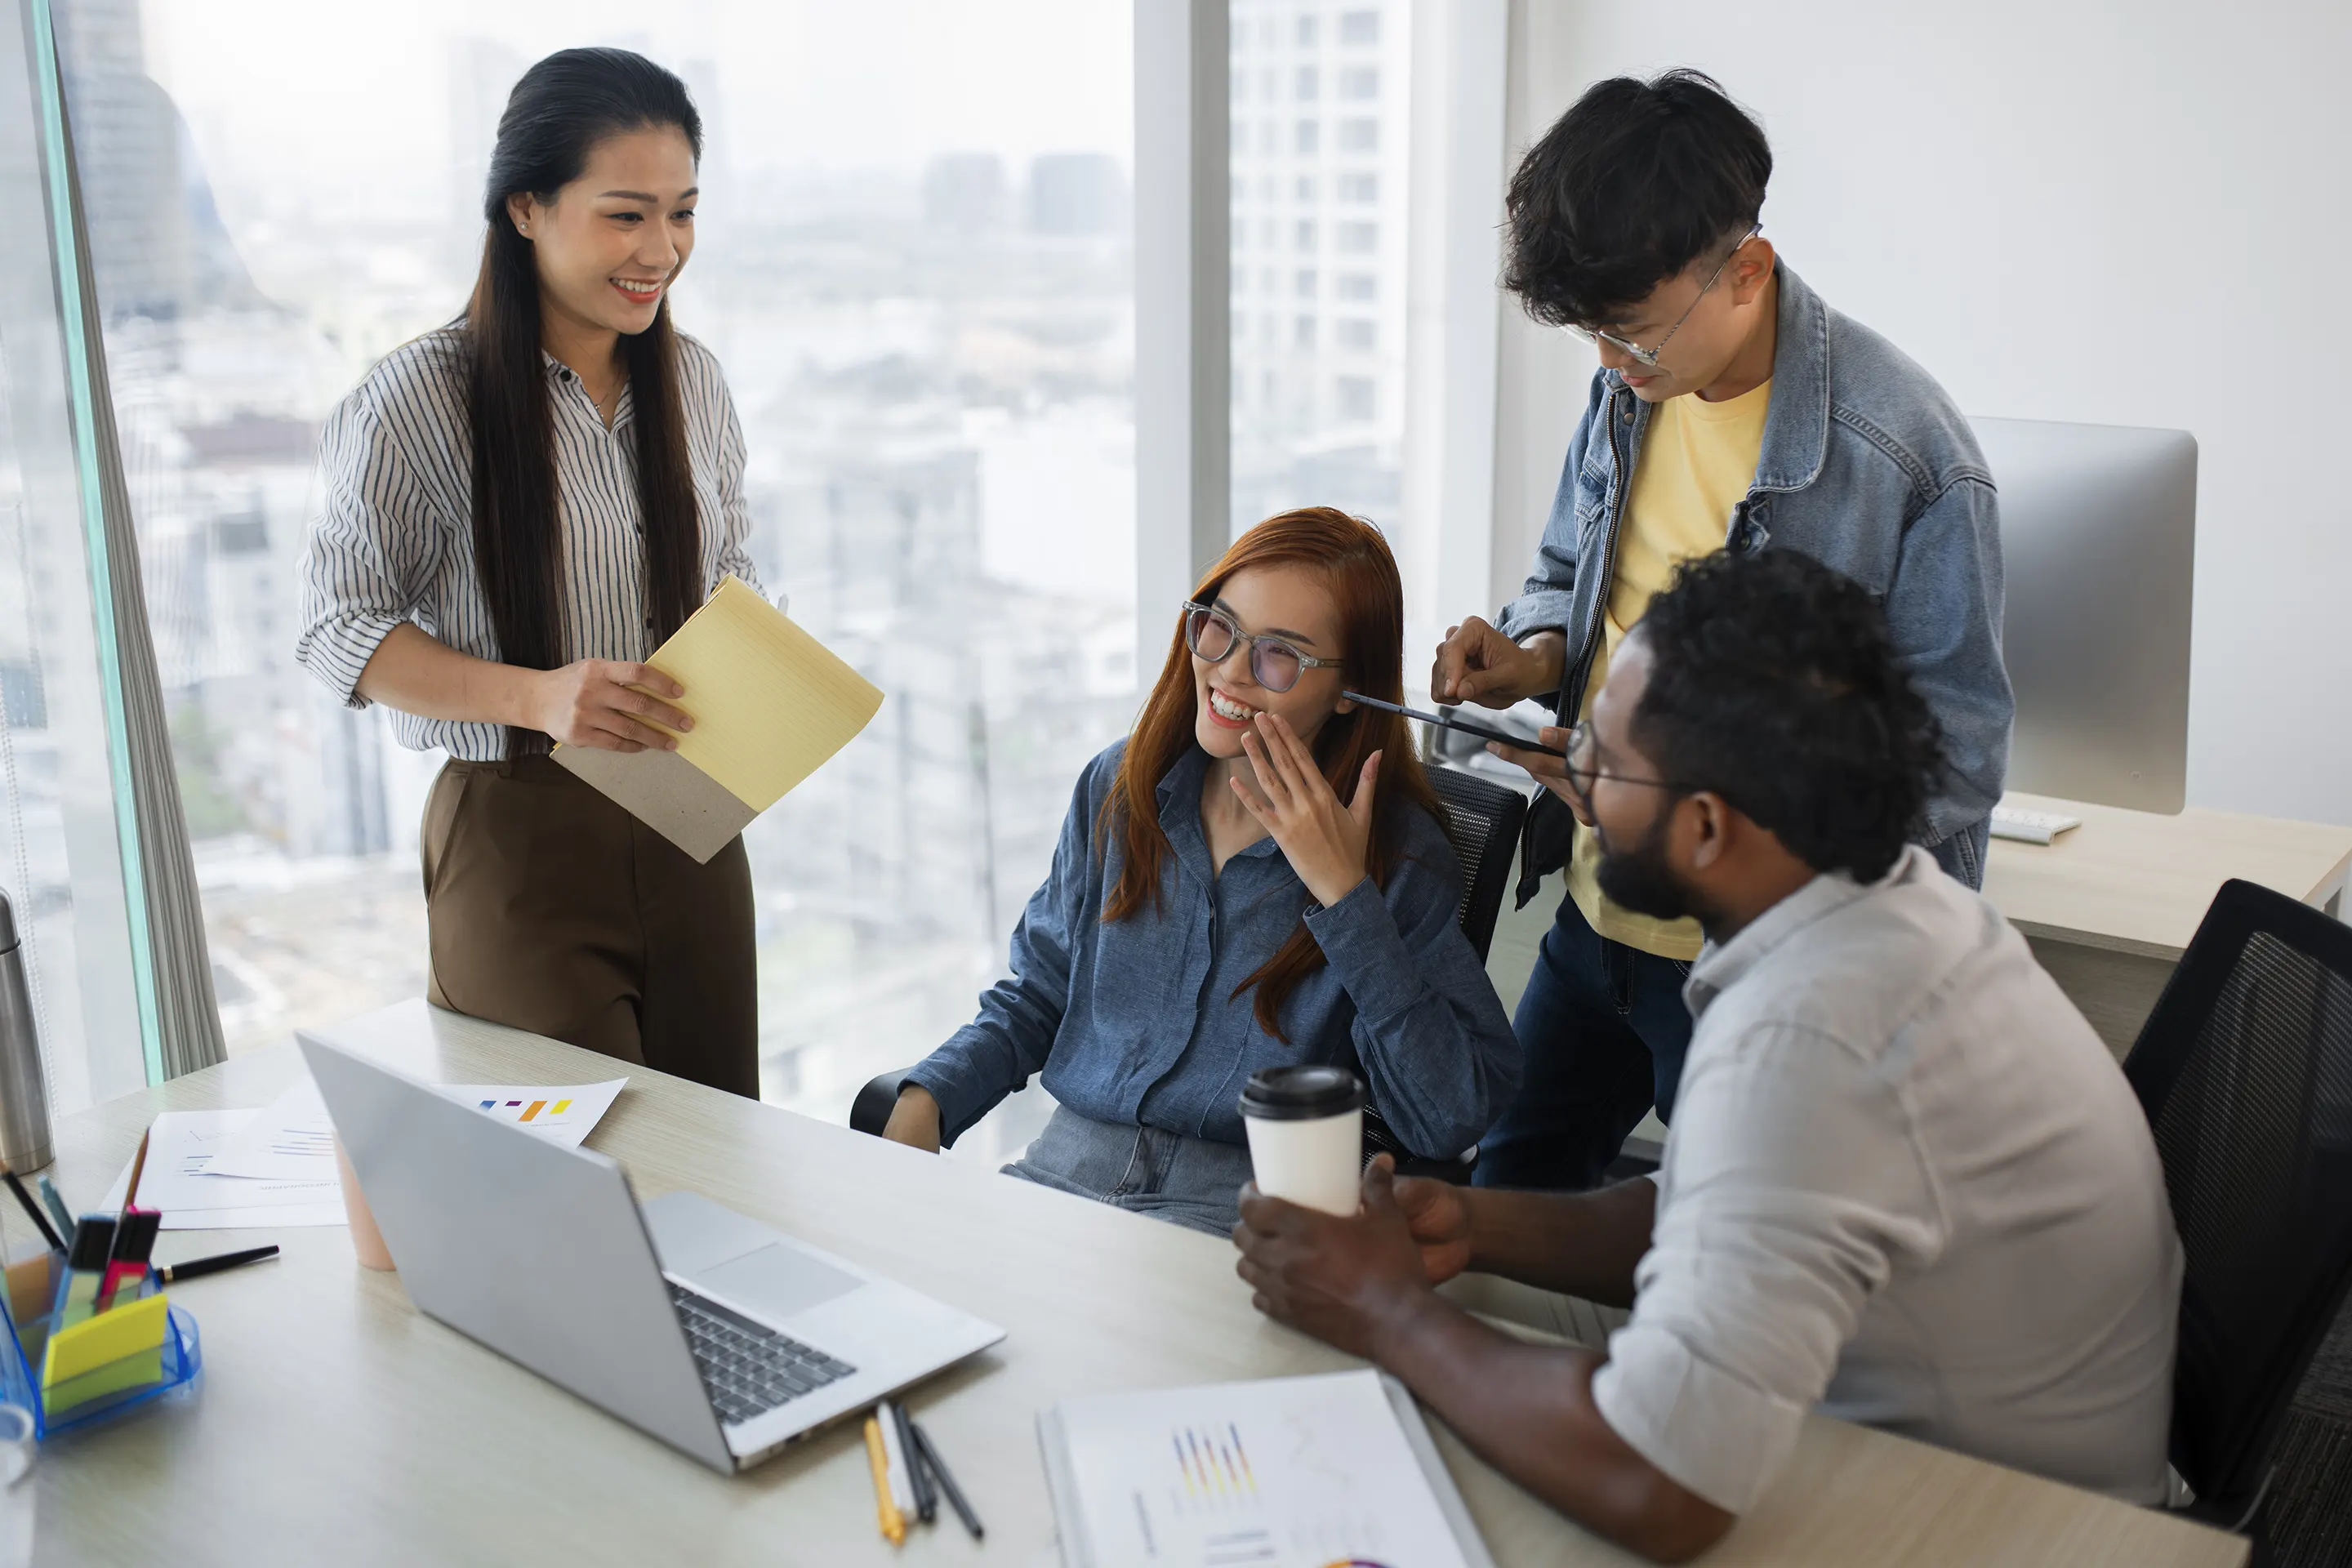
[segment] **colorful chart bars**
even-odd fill
[[[546,1100],[531,1100],[516,1120],[521,1122],[531,1122],[544,1108],[551,1117],[560,1117],[574,1103],[570,1098],[554,1101],[551,1106]],[[479,1101],[479,1108],[487,1112],[499,1109],[499,1102],[492,1099]],[[523,1108],[524,1102],[518,1100],[504,1101],[505,1109]]]

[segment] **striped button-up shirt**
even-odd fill
[[[354,709],[368,705],[355,689],[364,667],[393,627],[408,620],[453,649],[495,662],[501,655],[474,560],[466,335],[455,326],[427,333],[389,354],[335,410],[325,426],[320,460],[323,502],[302,561],[303,625],[295,657]],[[640,660],[651,651],[641,516],[635,479],[634,408],[626,384],[609,429],[576,375],[551,356],[546,359],[562,542],[563,658]],[[742,490],[745,445],[717,359],[693,338],[678,335],[677,360],[692,483],[699,517],[704,594],[730,573],[757,586],[747,547],[749,518]],[[403,745],[472,761],[499,761],[506,748],[500,725],[394,714],[394,732]]]

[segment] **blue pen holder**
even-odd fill
[[[33,1412],[37,1438],[102,1424],[163,1397],[192,1388],[201,1373],[202,1360],[197,1325],[193,1316],[176,1305],[167,1305],[162,1343],[87,1369],[44,1387],[43,1366],[48,1334],[48,1310],[66,1256],[53,1252],[6,1268],[8,1342],[0,1359],[0,1397]],[[151,1268],[132,1301],[160,1294],[160,1283]]]

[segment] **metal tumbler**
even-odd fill
[[[26,1173],[48,1165],[53,1158],[45,1070],[24,963],[24,951],[5,892],[0,892],[0,1164],[12,1172]]]

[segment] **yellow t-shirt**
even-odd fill
[[[1738,396],[1712,404],[1691,395],[1670,399],[1654,407],[1622,523],[1601,641],[1585,690],[1580,718],[1589,718],[1594,699],[1604,682],[1609,660],[1628,628],[1640,620],[1653,596],[1668,585],[1679,563],[1724,547],[1732,511],[1753,484],[1769,400],[1769,381]],[[1644,952],[1684,962],[1696,958],[1704,940],[1696,921],[1664,921],[1626,910],[1602,897],[1596,880],[1600,852],[1594,834],[1580,829],[1567,873],[1567,889],[1596,933]]]

